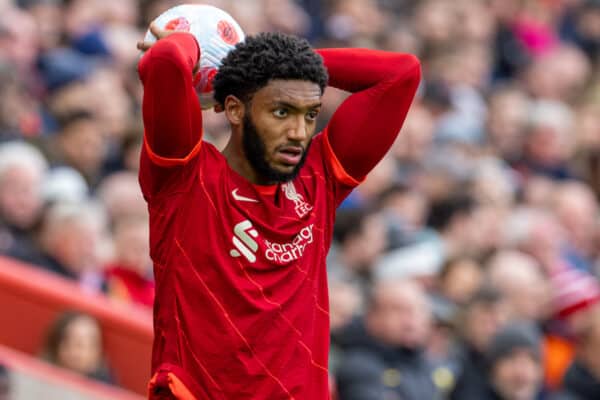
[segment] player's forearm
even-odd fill
[[[360,49],[329,49],[319,51],[323,56],[330,75],[329,84],[334,87],[353,92],[335,112],[328,126],[328,139],[332,150],[346,171],[356,179],[361,179],[378,163],[392,145],[404,121],[419,84],[421,75],[419,61],[413,55]]]
[[[420,77],[420,65],[418,60],[414,55],[366,49],[346,48],[333,48],[331,49],[320,49],[316,50],[323,58],[329,74],[329,85],[352,93],[364,90],[388,81],[409,80],[418,81]]]
[[[142,58],[139,64],[139,72],[144,88],[143,108],[142,107],[146,141],[154,153],[162,157],[171,158],[181,158],[187,156],[201,138],[202,130],[202,118],[200,106],[192,84],[194,67],[197,63],[199,58],[199,49],[195,40],[190,34],[176,33],[158,41]]]

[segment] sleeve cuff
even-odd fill
[[[202,140],[199,140],[192,150],[190,151],[188,155],[182,158],[171,158],[163,157],[158,155],[153,151],[148,143],[145,134],[144,137],[144,146],[147,154],[150,160],[155,164],[159,166],[166,167],[170,167],[179,166],[187,164],[190,160],[196,156],[201,148]]]

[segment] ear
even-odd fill
[[[226,97],[223,107],[223,109],[227,118],[232,125],[242,125],[245,112],[245,104],[239,99],[235,95],[230,95]]]

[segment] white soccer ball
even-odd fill
[[[169,9],[157,17],[153,22],[157,24],[160,29],[190,32],[196,39],[201,51],[199,70],[194,77],[193,83],[203,109],[209,109],[216,104],[213,95],[212,81],[217,72],[222,60],[235,45],[244,40],[245,36],[243,31],[237,22],[226,12],[214,6],[195,4],[183,4]],[[151,43],[156,41],[154,35],[148,30],[143,41]]]

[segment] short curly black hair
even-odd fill
[[[243,42],[237,44],[235,48],[224,58],[218,72],[213,81],[214,97],[219,104],[223,105],[228,95],[233,95],[245,102],[251,100],[253,94],[274,79],[295,80],[305,80],[318,84],[323,94],[328,80],[328,75],[321,56],[314,51],[306,40],[295,36],[281,33],[262,33],[252,36],[247,36]]]

